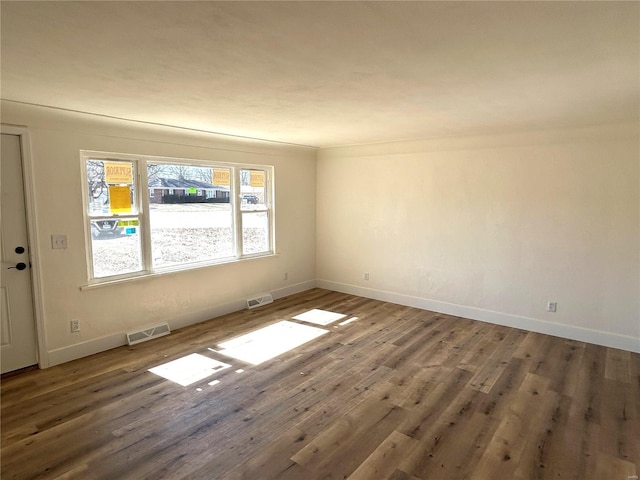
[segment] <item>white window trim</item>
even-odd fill
[[[259,258],[276,256],[275,245],[274,184],[274,167],[270,165],[262,165],[143,155],[138,155],[86,150],[80,150],[82,175],[83,219],[85,234],[86,258],[88,283],[80,289],[84,289],[152,277]],[[232,232],[234,244],[234,255],[230,257],[152,269],[150,220],[148,215],[150,204],[148,196],[143,194],[148,192],[147,163],[181,164],[217,168],[228,168],[231,172],[231,178],[229,195],[232,212]],[[140,220],[141,230],[141,255],[142,269],[139,271],[103,277],[94,278],[91,230],[91,220],[96,217],[89,215],[88,206],[89,195],[86,163],[89,159],[107,161],[130,161],[134,163],[136,200],[137,213],[119,215],[115,215],[116,219],[135,216]],[[269,226],[268,251],[242,255],[242,212],[267,212]],[[265,172],[265,209],[241,210],[240,170],[259,170]]]

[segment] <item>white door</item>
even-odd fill
[[[0,300],[1,322],[0,342],[2,374],[8,372],[37,364],[37,350],[28,245],[20,136],[2,133],[1,138],[0,192],[1,196],[0,245],[2,262]]]

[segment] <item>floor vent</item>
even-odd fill
[[[263,294],[259,296],[247,299],[247,309],[252,309],[264,305],[268,304],[273,302],[273,298],[271,294],[267,293],[268,294]]]
[[[146,329],[133,332],[127,333],[127,339],[128,345],[132,345],[170,334],[170,330],[169,325],[167,323],[151,327]]]

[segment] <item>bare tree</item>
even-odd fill
[[[104,162],[96,160],[87,160],[87,175],[89,191],[89,195],[92,200],[97,199],[106,194],[109,186],[106,184],[105,177]]]
[[[167,165],[157,164],[148,164],[147,168],[148,182],[150,185],[156,180],[164,176],[169,174],[168,170],[171,166]]]
[[[190,171],[191,167],[187,165],[181,165],[175,164],[173,165],[166,165],[164,171],[169,177],[181,180],[190,179]]]
[[[211,184],[213,180],[212,175],[212,168],[206,167],[192,167],[193,169],[192,173],[193,179],[197,180]]]
[[[240,179],[241,185],[245,186],[250,184],[250,171],[248,170],[240,170]]]
[[[158,165],[157,167],[161,168],[156,175],[162,174],[180,180],[197,180],[209,183],[212,183],[212,169],[208,167],[201,167],[173,164],[175,165]]]

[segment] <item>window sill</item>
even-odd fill
[[[275,257],[281,255],[277,253],[269,253],[251,256],[247,256],[239,259],[233,259],[225,260],[214,263],[200,264],[184,268],[170,268],[161,271],[137,273],[129,276],[112,279],[99,280],[79,287],[80,291],[92,290],[98,288],[135,282],[141,281],[153,278],[163,277],[176,274],[184,273],[205,268],[209,268],[224,265]]]

